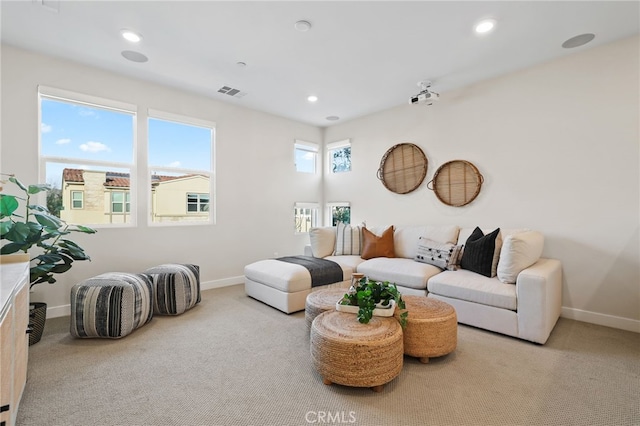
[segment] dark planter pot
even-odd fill
[[[36,303],[30,303],[29,320],[29,327],[30,331],[29,338],[29,346],[30,346],[40,341],[45,327],[47,304],[38,302]]]

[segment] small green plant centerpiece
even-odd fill
[[[372,317],[376,308],[389,309],[394,309],[396,305],[401,310],[406,309],[405,303],[395,284],[392,284],[387,281],[382,282],[371,280],[366,276],[354,281],[351,287],[338,303],[342,305],[358,306],[357,320],[361,323],[367,324]],[[403,328],[406,326],[408,313],[406,310],[400,314],[399,322]]]
[[[34,246],[39,247],[38,253],[33,253],[31,258],[30,273],[30,286],[46,282],[52,284],[57,282],[53,274],[62,274],[71,268],[74,261],[91,260],[80,246],[66,237],[73,232],[92,234],[96,232],[93,228],[79,225],[70,225],[51,213],[47,207],[31,203],[31,197],[36,194],[51,191],[52,187],[46,184],[30,185],[26,186],[10,174],[8,181],[13,183],[24,192],[24,197],[4,194],[0,194],[0,225],[2,245],[0,251],[2,255],[20,252],[26,253]]]

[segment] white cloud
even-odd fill
[[[91,141],[87,141],[89,142],[80,145],[80,148],[82,151],[94,153],[103,151],[107,151],[108,152],[112,150],[106,145],[100,142]]]
[[[79,115],[82,116],[97,116],[96,112],[92,110],[84,108],[80,108],[82,109],[79,109]]]
[[[41,132],[44,133],[48,133],[52,131],[52,126],[44,123],[41,123]]]
[[[61,138],[63,139],[58,139],[55,143],[59,145],[66,144],[67,144],[71,142],[71,139],[67,138]]]
[[[175,161],[170,163],[167,165],[170,167],[179,167],[181,166],[181,162],[179,161]]]

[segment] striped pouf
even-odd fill
[[[144,273],[150,275],[153,283],[154,293],[153,309],[155,314],[166,315],[178,315],[193,307],[201,301],[200,288],[200,281],[199,266],[190,264],[163,264],[146,270]]]
[[[97,337],[102,338],[121,338],[150,321],[153,315],[152,293],[153,289],[152,282],[149,276],[142,274],[120,273],[106,273],[83,281],[73,286],[71,290],[71,319],[70,332],[74,337],[85,338]]]

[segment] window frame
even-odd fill
[[[297,209],[310,209],[310,224],[308,229],[315,227],[317,227],[320,222],[320,203],[314,202],[295,202],[293,211],[294,217],[294,234],[297,235],[308,234],[308,230],[303,231],[298,229],[302,228],[297,226],[298,215]]]
[[[71,204],[71,209],[80,210],[84,209],[84,190],[70,190]],[[80,194],[80,205],[79,207],[75,207],[75,202],[79,200],[74,199],[74,194]]]
[[[325,226],[335,226],[333,223],[333,209],[336,207],[348,207],[350,212],[350,219],[349,223],[351,223],[351,206],[350,202],[328,202],[330,203],[326,203],[326,221]]]
[[[349,147],[351,149],[351,140],[349,139],[339,141],[326,144],[327,158],[327,172],[330,174],[334,174],[347,173],[352,171],[352,166],[351,155],[350,158],[349,170],[339,171],[333,171],[333,151]]]
[[[131,196],[133,203],[133,210],[129,215],[129,221],[122,223],[103,222],[99,223],[80,223],[95,228],[127,228],[136,227],[137,208],[138,204],[137,191],[138,180],[137,175],[137,170],[138,122],[137,106],[129,103],[87,94],[42,85],[38,85],[37,89],[38,115],[38,147],[39,181],[46,181],[46,169],[48,163],[67,165],[81,165],[87,167],[95,166],[106,171],[113,169],[128,170]],[[95,160],[86,158],[44,155],[42,147],[42,132],[40,128],[42,121],[42,103],[43,99],[83,106],[95,109],[112,111],[131,115],[132,123],[132,142],[131,163]],[[41,200],[45,195],[39,194]],[[84,206],[84,194],[83,196],[83,208]],[[110,212],[101,212],[107,214]]]
[[[319,169],[318,165],[319,159],[319,155],[320,146],[319,144],[296,139],[294,142],[294,163],[295,169],[297,173],[303,173],[313,175],[317,174]],[[296,161],[298,151],[308,152],[313,154],[313,171],[311,172],[300,170]]]
[[[217,204],[216,195],[216,123],[212,121],[150,108],[147,111],[146,125],[148,131],[150,119],[161,120],[183,125],[191,126],[209,129],[211,133],[210,160],[210,170],[195,169],[187,168],[158,165],[154,165],[149,162],[150,143],[147,131],[147,174],[146,179],[149,190],[148,203],[148,225],[151,227],[174,226],[193,226],[216,225],[216,219]],[[153,220],[153,209],[152,176],[161,172],[184,174],[199,174],[209,178],[209,200],[208,204],[209,208],[207,212],[208,220],[194,220],[172,221],[163,222]],[[195,212],[188,212],[188,204],[185,199],[185,217],[201,215],[205,212],[201,211]],[[196,192],[187,192],[187,194],[192,194]],[[213,202],[213,210],[211,207]]]

